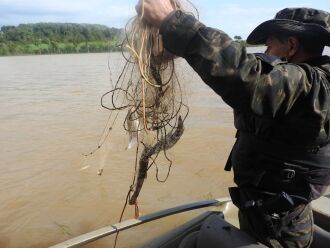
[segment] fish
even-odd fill
[[[129,137],[128,144],[126,150],[132,149],[132,148],[137,146],[139,137],[140,129],[139,131],[140,123],[140,119],[136,116],[135,107],[133,107],[129,109],[126,117],[127,129]]]
[[[184,127],[182,119],[180,115],[178,118],[178,122],[177,127],[170,132],[166,137],[162,137],[155,145],[151,146],[146,146],[142,152],[139,161],[139,167],[137,177],[137,182],[134,190],[132,195],[129,200],[129,204],[134,206],[137,202],[137,200],[145,179],[147,177],[147,173],[149,161],[152,155],[157,154],[162,150],[166,151],[167,150],[173,147],[178,141],[182,135],[184,131]]]

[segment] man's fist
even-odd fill
[[[151,25],[159,28],[162,22],[166,17],[168,15],[173,11],[175,10],[175,7],[172,5],[171,0],[139,0],[138,4],[136,6],[136,10],[138,14],[142,16],[143,19]]]

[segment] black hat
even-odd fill
[[[326,46],[330,46],[330,13],[320,10],[309,8],[287,8],[282,10],[277,13],[274,19],[266,21],[261,24],[255,28],[247,38],[247,43],[252,44],[265,44],[267,39],[270,34],[275,31],[278,33],[283,32],[295,34],[312,35],[316,37],[318,36],[321,42]]]

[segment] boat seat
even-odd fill
[[[230,248],[234,247],[247,248],[260,248],[265,246],[257,242],[257,240],[252,237],[224,220],[221,215],[214,215],[207,218],[204,222],[201,228],[200,233],[197,240],[197,248],[201,248],[205,247],[212,248]]]
[[[188,235],[183,239],[178,247],[179,248],[196,248],[197,240],[199,233],[199,231],[194,231],[196,232],[193,232]]]
[[[246,233],[241,231],[237,228],[224,220],[222,214],[215,214],[210,216],[204,221],[200,230],[189,235],[183,239],[178,248],[220,248],[230,248],[234,247],[245,248],[263,248],[267,247],[259,243],[253,238]]]
[[[181,242],[178,248],[219,248],[219,247],[223,248],[230,247],[253,248],[253,247],[257,248],[266,247],[255,240],[255,239],[244,232],[241,231],[227,222],[223,219],[222,215],[212,215],[204,221],[200,230],[199,231],[195,231],[186,236]],[[329,247],[330,241],[330,233],[316,225],[314,225],[314,235],[312,244],[310,248],[318,248]]]

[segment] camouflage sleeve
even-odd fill
[[[223,98],[223,100],[233,108],[242,111],[251,111],[259,115],[263,115],[274,116],[288,113],[294,103],[300,96],[305,95],[309,92],[311,86],[304,70],[297,65],[281,63],[274,65],[267,63],[253,54],[248,54],[244,46],[234,41],[223,31],[207,27],[198,21],[192,16],[179,11],[171,13],[164,21],[160,31],[162,35],[165,48],[171,52],[179,56],[184,57],[187,61],[206,83],[218,94]]]

